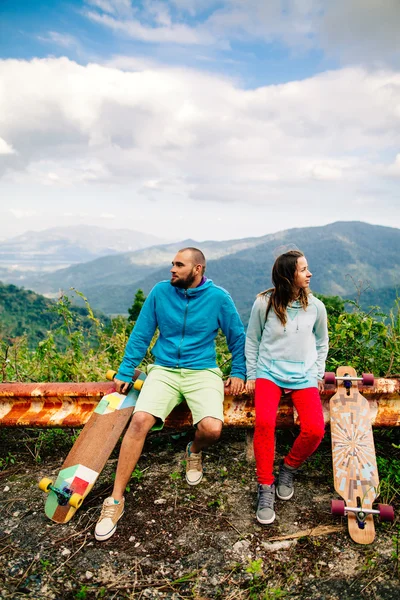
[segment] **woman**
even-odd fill
[[[264,525],[274,522],[275,481],[273,474],[276,418],[279,401],[283,391],[291,391],[292,399],[300,418],[300,433],[290,451],[281,463],[276,492],[279,499],[288,500],[294,495],[293,478],[301,464],[317,449],[324,435],[324,420],[319,392],[323,389],[323,377],[328,349],[328,338],[326,310],[323,303],[311,294],[309,286],[311,276],[306,259],[300,251],[293,250],[283,253],[276,259],[272,271],[272,280],[275,287],[258,294],[252,309],[246,337],[247,391],[255,394],[256,419],[254,441],[258,486],[257,520]]]

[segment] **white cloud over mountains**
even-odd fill
[[[82,30],[67,27],[61,34],[56,21],[36,36],[46,51],[55,48],[78,59],[82,65],[68,57],[0,60],[0,195],[18,204],[18,223],[31,214],[27,227],[44,228],[66,213],[131,226],[166,237],[220,237],[221,223],[229,223],[221,237],[252,235],[346,218],[400,225],[398,186],[400,175],[400,0],[168,0],[83,0],[79,16]],[[293,81],[290,61],[301,56],[311,77]],[[102,59],[93,57],[97,42],[89,49],[87,40],[108,30]],[[269,66],[279,69],[280,84],[254,84],[276,78],[276,72],[266,73]],[[232,77],[226,76],[226,62],[241,63]],[[215,73],[174,64],[198,65],[200,61]],[[330,58],[335,67],[319,74]],[[239,78],[252,83],[252,89],[245,89]]]
[[[339,181],[363,188],[373,179],[385,178],[382,166],[386,164],[388,173],[395,171],[400,135],[400,72],[386,70],[369,72],[361,68],[348,68],[323,74],[301,81],[249,90],[240,89],[230,80],[186,69],[153,68],[134,72],[93,64],[83,66],[64,58],[27,61],[10,60],[0,61],[0,74],[5,91],[0,98],[0,150],[7,158],[3,162],[3,175],[7,180],[36,181],[57,186],[86,182],[131,183],[143,192],[151,188],[152,197],[167,187],[207,200],[211,185],[214,199],[223,201],[243,194],[230,188],[247,187],[247,202],[259,202],[272,190],[280,193],[289,186],[300,186],[317,181]],[[149,181],[158,183],[149,187]]]

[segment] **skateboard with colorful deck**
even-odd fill
[[[40,489],[48,494],[45,505],[45,513],[47,517],[58,523],[67,523],[73,516],[91,490],[110,456],[125,428],[133,412],[138,395],[146,377],[145,373],[136,369],[131,384],[126,395],[113,391],[102,398],[71,449],[63,464],[55,482],[48,478],[43,478],[39,483]],[[115,371],[108,371],[106,376],[110,381],[115,377]]]
[[[337,384],[337,391],[330,401],[330,418],[334,487],[343,500],[331,500],[331,511],[333,515],[347,516],[349,533],[354,542],[361,544],[373,543],[375,536],[374,514],[378,514],[381,521],[394,521],[394,511],[390,505],[379,504],[377,509],[373,509],[373,504],[379,493],[379,480],[368,400],[359,392],[358,382],[371,386],[375,383],[372,374],[364,374],[360,379],[352,367],[345,366],[338,368],[336,373],[325,373],[325,384]]]

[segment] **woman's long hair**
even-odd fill
[[[263,296],[270,295],[266,313],[266,319],[271,306],[284,327],[287,322],[287,307],[289,303],[295,299],[295,291],[294,281],[297,268],[297,260],[305,255],[297,250],[292,250],[280,255],[276,260],[272,269],[272,281],[275,287],[262,292],[257,296]],[[304,289],[300,289],[298,299],[304,309],[308,307],[308,293]]]

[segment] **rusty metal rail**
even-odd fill
[[[114,390],[113,382],[104,383],[40,383],[36,384],[18,383],[0,383],[0,427],[80,427],[86,423],[100,400],[104,395]],[[400,426],[400,379],[377,378],[373,388],[361,387],[363,395],[369,400],[371,411],[372,422],[375,427],[393,427]],[[254,426],[254,405],[253,398],[246,394],[235,397],[226,394],[224,405],[225,425],[247,428]],[[289,396],[283,396],[280,404],[277,423],[278,428],[290,428],[297,423],[297,415],[293,407]],[[173,410],[166,422],[167,427],[178,429],[187,428],[191,423],[190,413],[185,403]],[[335,392],[335,386],[327,386],[321,396],[324,410],[325,422],[329,423],[329,399]]]

